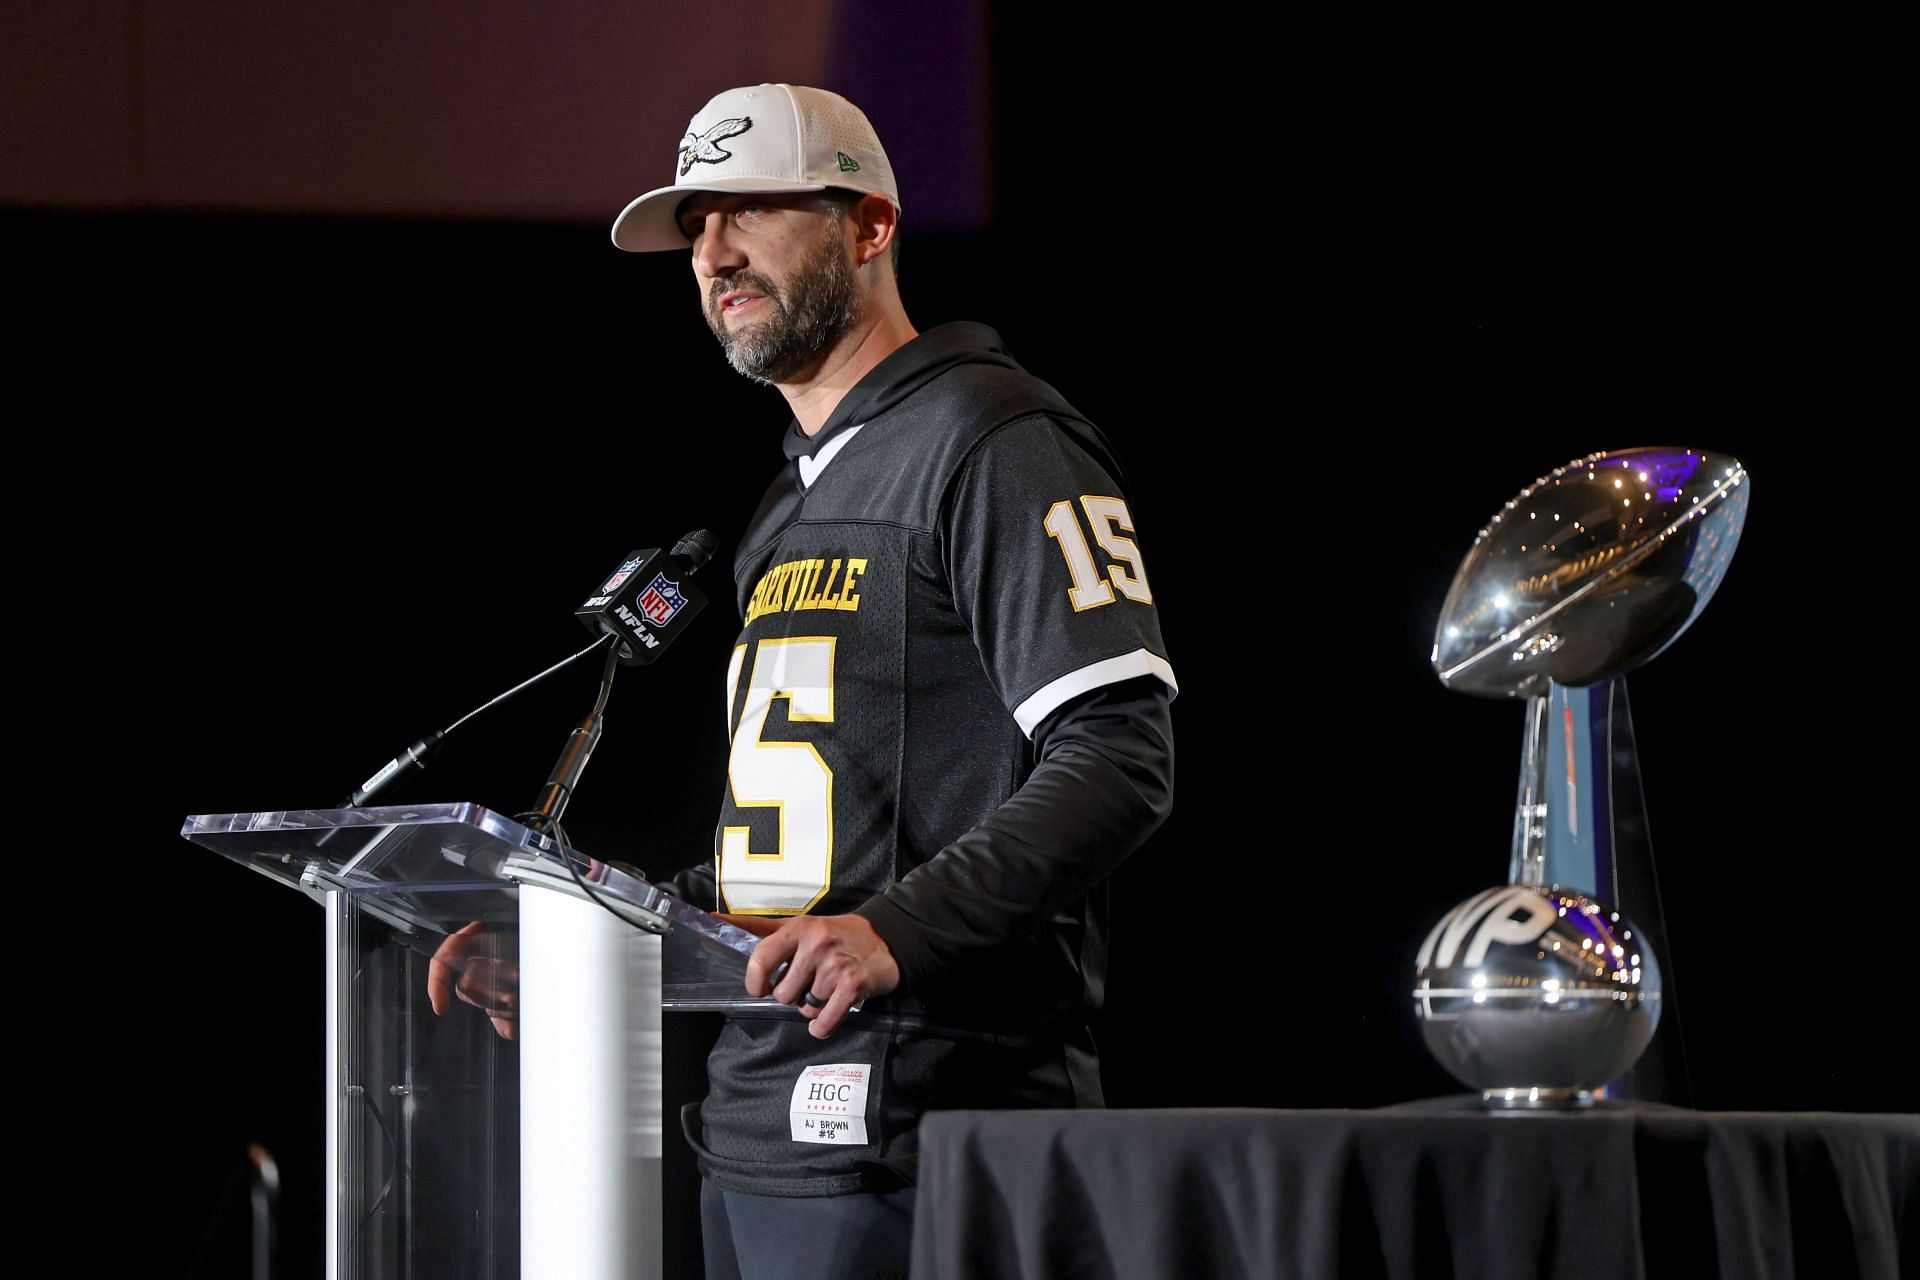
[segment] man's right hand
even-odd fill
[[[810,1022],[809,1033],[821,1040],[832,1034],[848,1011],[869,998],[889,994],[900,984],[900,971],[889,949],[865,918],[855,914],[823,916],[805,915],[775,919],[715,913],[717,917],[755,933],[762,938],[749,959],[744,988],[754,997],[770,996],[796,1009]]]

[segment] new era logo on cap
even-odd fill
[[[836,93],[802,86],[766,84],[720,93],[694,116],[680,140],[673,185],[649,191],[629,204],[614,222],[613,239],[618,248],[634,251],[686,248],[688,242],[675,223],[674,212],[688,192],[773,193],[820,191],[830,187],[885,195],[899,209],[900,202],[891,166],[869,121],[859,109]]]

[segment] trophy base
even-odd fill
[[[1503,1111],[1550,1110],[1571,1110],[1591,1107],[1595,1101],[1592,1090],[1574,1087],[1559,1088],[1541,1087],[1509,1087],[1482,1090],[1482,1105],[1489,1110]]]

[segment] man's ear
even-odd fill
[[[852,208],[850,215],[856,226],[854,249],[856,266],[862,266],[891,252],[898,229],[898,213],[889,199],[877,193],[866,193]]]

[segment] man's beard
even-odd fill
[[[712,283],[706,310],[708,321],[733,369],[752,380],[768,384],[785,381],[819,360],[859,320],[861,304],[853,271],[838,234],[828,234],[799,267],[783,291],[770,278],[745,270]],[[745,286],[765,294],[769,314],[733,333],[727,327],[717,301],[725,292]]]

